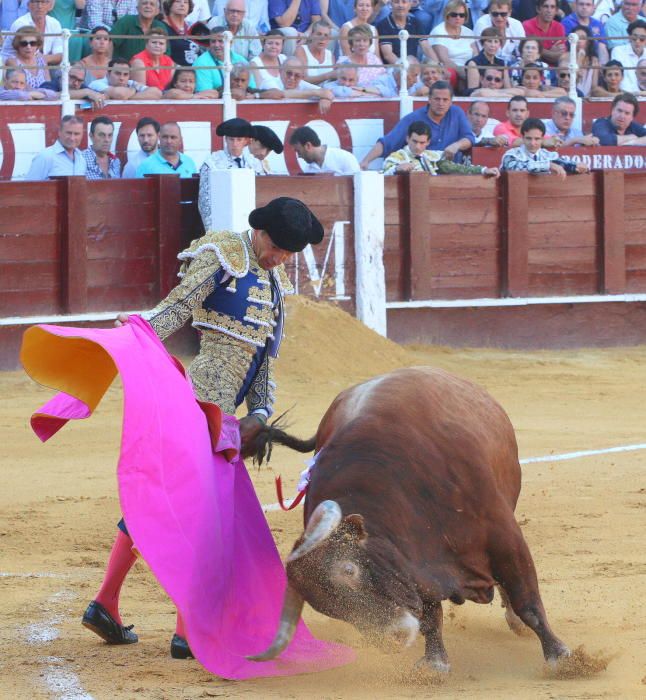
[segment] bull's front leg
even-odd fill
[[[424,603],[423,608],[420,629],[425,638],[425,656],[416,664],[416,669],[420,670],[423,669],[444,674],[450,672],[450,666],[447,653],[442,638],[443,614],[441,603]]]

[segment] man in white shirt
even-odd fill
[[[625,69],[620,87],[623,91],[634,93],[639,90],[636,72],[634,69],[643,58],[646,58],[646,21],[639,19],[628,25],[628,36],[629,42],[615,47],[612,51],[612,59],[620,62]]]
[[[281,65],[280,76],[270,80],[266,79],[263,83],[265,89],[275,89],[282,93],[282,97],[276,99],[309,99],[318,101],[320,114],[325,114],[330,110],[334,97],[332,91],[310,83],[304,80],[305,68],[301,61],[293,57],[288,59]]]
[[[342,149],[322,145],[318,136],[312,128],[306,126],[295,129],[290,138],[290,143],[297,155],[306,165],[300,164],[303,173],[320,174],[349,175],[360,172],[360,166],[355,156],[351,153]]]
[[[34,157],[26,179],[32,181],[42,181],[54,176],[85,176],[87,171],[87,164],[79,148],[84,132],[84,124],[81,118],[71,115],[67,115],[62,118],[57,141],[54,144],[38,154]]]
[[[496,57],[509,61],[518,53],[519,41],[527,35],[521,22],[511,16],[512,12],[511,0],[491,0],[487,14],[483,14],[474,25],[474,35],[481,36],[484,29],[492,26],[497,29],[501,37],[505,39],[501,42],[501,46]]]
[[[490,112],[489,103],[482,101],[475,101],[470,104],[467,114],[467,118],[472,128],[475,138],[475,146],[502,147],[506,145],[506,139],[502,136],[494,136],[493,130],[500,122],[490,118]]]
[[[157,151],[159,144],[159,136],[160,126],[159,122],[150,117],[143,117],[137,122],[136,131],[140,149],[136,154],[129,156],[122,175],[123,178],[135,178],[138,166],[154,153]]]
[[[101,79],[94,80],[89,86],[90,89],[103,94],[109,99],[120,100],[156,100],[161,98],[162,92],[156,87],[150,87],[130,79],[130,66],[126,60],[116,56],[108,63],[109,69],[107,76]]]
[[[43,43],[42,52],[48,64],[58,64],[62,60],[63,44],[61,35],[62,27],[59,21],[47,14],[54,6],[53,0],[29,0],[28,5],[29,11],[15,20],[10,27],[10,33],[5,37],[2,49],[2,56],[5,60],[10,57],[14,57],[16,53],[12,46],[13,35],[20,27],[33,26],[43,37]]]

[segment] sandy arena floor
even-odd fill
[[[592,677],[558,681],[544,677],[539,641],[534,636],[518,638],[508,630],[497,599],[489,606],[445,604],[445,641],[454,670],[441,686],[415,684],[409,671],[422,652],[422,640],[403,655],[387,655],[365,646],[351,627],[306,610],[306,618],[318,636],[347,642],[359,648],[359,661],[347,668],[308,676],[235,683],[212,677],[194,661],[171,661],[167,648],[174,628],[174,609],[143,563],[137,563],[122,591],[122,613],[126,622],[135,624],[141,643],[131,647],[109,647],[79,625],[82,612],[99,585],[119,514],[114,477],[121,419],[120,386],[113,387],[91,420],[68,426],[47,445],[40,444],[28,427],[29,414],[52,394],[19,373],[0,374],[0,440],[2,459],[2,487],[0,491],[0,580],[2,623],[0,630],[0,698],[207,698],[211,697],[350,698],[646,698],[646,607],[640,601],[646,590],[646,449],[524,466],[524,488],[517,513],[537,565],[544,601],[554,630],[573,648],[582,644],[590,655],[611,658],[608,669]],[[370,333],[354,320],[331,307],[295,300],[290,304],[289,337],[282,354],[279,373],[280,410],[293,406],[293,432],[311,435],[329,402],[341,389],[364,378],[404,365],[431,364],[466,376],[486,386],[508,411],[516,428],[522,458],[646,442],[644,391],[646,384],[646,348],[521,353],[486,350],[453,350],[431,347],[401,348]],[[302,456],[277,449],[270,468],[252,472],[262,503],[274,503],[273,476],[280,471],[291,495],[303,463]],[[271,514],[267,516],[282,553],[288,551],[301,528],[301,510]]]

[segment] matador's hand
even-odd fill
[[[257,440],[258,436],[265,427],[265,422],[262,416],[257,414],[252,414],[241,419],[239,423],[240,427],[241,447],[240,453],[243,459],[254,456],[257,452]]]

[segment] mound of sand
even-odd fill
[[[563,680],[570,679],[585,678],[593,676],[605,671],[612,657],[597,653],[592,654],[586,651],[582,645],[574,649],[569,657],[562,657],[555,665],[545,665],[545,677]]]

